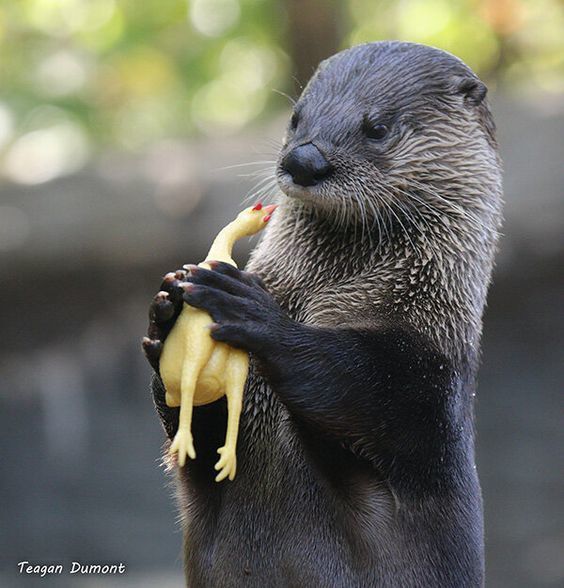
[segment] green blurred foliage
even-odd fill
[[[234,132],[286,103],[274,90],[291,91],[292,65],[286,51],[289,23],[284,0],[0,0],[0,147],[4,171],[15,180],[24,176],[32,156],[47,158],[46,171],[37,171],[34,181],[44,181],[52,175],[76,169],[86,161],[93,150],[110,146],[135,150],[163,138]],[[489,80],[518,87],[522,82],[553,93],[564,91],[564,4],[558,0],[347,0],[341,46],[378,39],[397,38],[431,44],[454,52]]]
[[[16,120],[20,131],[29,131],[40,124],[33,112],[37,106],[49,104],[51,118],[58,112],[81,126],[94,141],[135,147],[164,136],[184,135],[198,130],[213,131],[215,127],[238,127],[260,114],[268,100],[271,86],[283,85],[286,74],[286,57],[279,49],[281,43],[279,22],[284,20],[271,2],[255,0],[121,0],[5,0],[0,5],[0,70],[2,78],[2,102]]]
[[[541,91],[559,93],[564,93],[564,2],[560,0],[386,0],[379,2],[368,0],[349,0],[353,24],[346,45],[369,41],[375,38],[396,38],[432,45],[451,52],[461,58],[492,85],[501,84],[511,88],[534,87]]]

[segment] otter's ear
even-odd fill
[[[487,93],[487,87],[479,79],[475,78],[467,77],[457,80],[455,88],[457,94],[461,94],[464,98],[465,101],[474,106],[477,106],[482,103]]]

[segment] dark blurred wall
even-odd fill
[[[253,160],[273,160],[273,149],[263,156],[268,140],[281,136],[283,120],[257,133],[243,134],[223,142],[161,143],[137,158],[118,153],[107,154],[82,174],[35,186],[0,185],[0,258],[2,326],[0,370],[0,440],[3,458],[3,481],[0,491],[0,586],[27,586],[15,573],[16,561],[124,561],[130,569],[127,577],[68,582],[68,576],[28,584],[46,586],[169,586],[179,582],[181,537],[166,477],[158,463],[163,435],[153,411],[148,389],[149,373],[138,344],[145,330],[147,306],[165,272],[203,257],[213,235],[233,215],[257,178],[236,176],[261,167],[221,169]],[[564,511],[562,507],[562,424],[557,407],[563,379],[564,314],[562,309],[564,246],[564,111],[541,99],[526,103],[498,98],[494,104],[506,170],[506,221],[497,270],[485,322],[484,353],[477,407],[478,461],[485,497],[489,587],[560,587],[564,581]]]

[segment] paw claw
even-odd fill
[[[163,345],[161,341],[157,339],[152,339],[148,337],[143,337],[142,342],[142,347],[145,354],[149,362],[153,369],[158,370],[159,363]]]
[[[199,268],[199,266],[195,264],[185,264],[183,267],[183,269],[187,271],[190,275],[193,275]]]
[[[163,323],[169,320],[173,317],[175,310],[173,302],[170,300],[168,292],[161,290],[154,297],[149,310],[149,316],[150,320],[156,323]]]

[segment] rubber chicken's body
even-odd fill
[[[212,339],[209,329],[211,318],[205,311],[191,307],[185,303],[183,308],[165,342],[160,360],[160,372],[166,391],[166,404],[171,407],[180,407],[179,428],[168,452],[178,454],[178,464],[182,467],[185,463],[187,454],[192,460],[196,457],[191,430],[191,425],[193,406],[204,405],[216,401],[224,395],[227,397],[228,417],[225,445],[217,450],[221,457],[215,466],[219,472],[215,478],[218,482],[226,478],[233,480],[236,472],[236,448],[243,393],[248,373],[249,363],[248,353]],[[234,243],[242,237],[253,235],[265,227],[275,207],[257,205],[243,211],[217,235],[205,260],[218,260],[237,266],[231,256]],[[210,270],[209,264],[205,261],[198,265]]]

